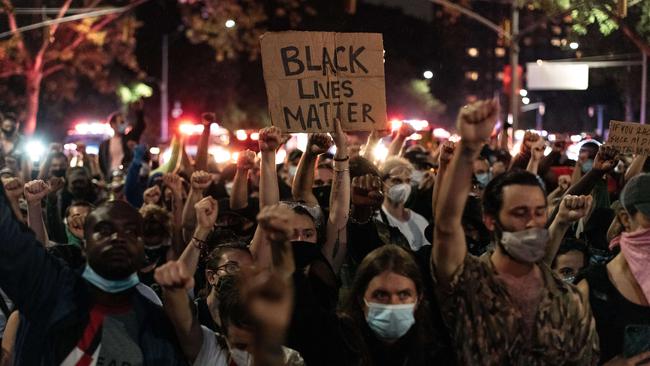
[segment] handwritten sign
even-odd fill
[[[263,69],[272,124],[287,132],[324,132],[333,131],[333,118],[340,118],[343,130],[373,130],[386,128],[386,111],[383,57],[383,42],[381,34],[362,33],[302,32],[273,32],[264,34],[261,38],[261,48]]]
[[[610,121],[609,135],[607,144],[617,148],[622,153],[631,153],[643,155],[650,155],[650,126],[637,123],[616,121]]]

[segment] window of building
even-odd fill
[[[494,51],[496,57],[504,57],[506,53],[505,48],[501,47],[496,47]]]
[[[473,81],[477,81],[479,77],[479,73],[476,71],[467,71],[465,74],[466,79],[472,80]]]
[[[477,48],[472,47],[467,49],[467,53],[470,57],[474,58],[479,56],[479,52]]]

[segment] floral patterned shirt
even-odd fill
[[[449,329],[460,365],[596,365],[598,360],[599,348],[594,319],[588,302],[581,295],[576,287],[565,283],[554,275],[546,264],[537,263],[542,273],[543,284],[533,327],[533,334],[526,334],[524,320],[521,311],[509,294],[506,284],[499,278],[488,253],[479,258],[468,254],[448,285],[436,284],[436,292],[444,321]],[[435,269],[432,275],[436,283]]]

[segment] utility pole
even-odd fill
[[[161,97],[160,114],[161,112],[160,131],[161,141],[167,141],[169,137],[169,119],[168,121],[169,113],[168,90],[168,35],[164,33],[162,40],[162,73],[161,77],[162,81],[160,85]]]
[[[640,123],[645,125],[646,121],[646,113],[647,91],[647,69],[648,65],[647,56],[642,50],[642,77],[641,94],[640,117]]]
[[[512,1],[511,24],[510,55],[511,78],[510,105],[510,111],[512,118],[513,133],[517,130],[518,126],[519,102],[519,85],[520,83],[518,71],[519,65],[519,47],[518,43],[519,31],[519,9],[517,0]]]

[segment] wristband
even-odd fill
[[[341,162],[348,161],[350,157],[349,156],[349,155],[343,158],[340,158],[334,157],[333,160],[339,162]]]
[[[193,236],[191,241],[190,241],[195,248],[200,250],[203,251],[206,243],[205,240],[201,240]]]

